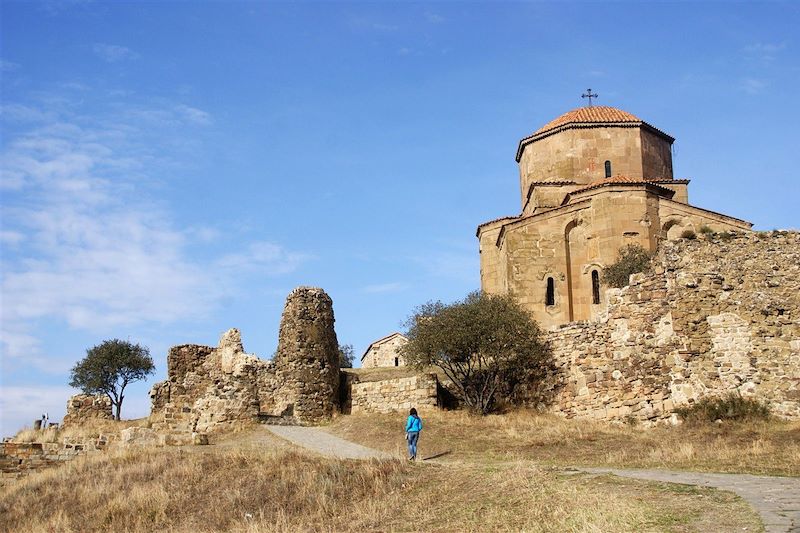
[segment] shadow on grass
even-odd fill
[[[441,452],[436,454],[425,457],[421,460],[425,461],[441,457],[453,453],[449,450],[447,451]]]

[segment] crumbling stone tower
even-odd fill
[[[278,347],[274,360],[277,381],[280,389],[276,399],[280,411],[304,422],[312,422],[330,418],[338,405],[339,369],[338,342],[334,328],[334,317],[331,298],[320,288],[298,287],[288,295],[281,320]]]

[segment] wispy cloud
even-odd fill
[[[424,15],[425,20],[429,23],[434,24],[439,24],[445,21],[444,17],[436,13],[432,12],[426,12]]]
[[[19,64],[6,60],[0,58],[0,72],[10,72],[15,70],[19,68]]]
[[[740,85],[743,91],[749,94],[758,94],[765,90],[770,84],[765,80],[754,78],[745,78]]]
[[[95,43],[92,48],[95,55],[106,62],[113,63],[119,62],[124,60],[135,59],[139,57],[137,53],[124,46],[104,43]]]
[[[176,111],[188,121],[200,125],[207,125],[211,123],[211,115],[207,112],[197,108],[181,104],[176,107]]]
[[[361,291],[366,293],[373,294],[400,292],[407,289],[410,286],[406,283],[398,282],[388,282],[388,283],[368,285],[362,288]]]
[[[359,30],[366,30],[381,33],[390,33],[398,31],[400,26],[393,24],[367,16],[354,16],[349,19],[350,26]]]
[[[786,49],[788,45],[784,42],[778,43],[770,43],[758,42],[745,46],[744,51],[747,55],[757,59],[765,63],[770,63],[776,60],[779,53]]]
[[[249,275],[266,276],[290,273],[310,257],[266,240],[241,243],[241,251],[217,250],[231,244],[216,238],[219,232],[213,228],[181,228],[170,214],[169,206],[159,202],[144,187],[147,164],[164,157],[137,137],[143,129],[138,122],[118,123],[118,116],[99,119],[63,115],[41,124],[30,125],[26,132],[10,139],[0,156],[5,191],[2,238],[4,253],[0,259],[3,306],[0,310],[3,357],[24,358],[36,367],[41,352],[37,324],[43,320],[54,320],[78,331],[98,331],[147,323],[162,324],[206,316],[232,291],[239,291]],[[191,123],[210,121],[209,115],[195,108],[168,105],[144,110],[146,115],[174,117],[182,112]],[[40,118],[52,117],[50,109],[11,105],[16,112]],[[53,362],[42,359],[42,366],[53,367]]]
[[[65,409],[66,401],[68,397],[79,392],[67,386],[10,386],[4,385],[0,399],[0,412],[2,416],[0,420],[0,436],[8,436],[27,422],[28,427],[32,427],[34,419],[45,413],[49,414],[52,420],[59,420]]]

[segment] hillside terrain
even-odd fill
[[[474,531],[665,531],[762,530],[757,516],[746,503],[730,493],[704,488],[626,480],[604,475],[571,474],[510,455],[492,453],[464,456],[451,452],[449,461],[412,463],[399,459],[359,461],[323,458],[301,450],[268,434],[262,426],[222,437],[208,446],[115,449],[74,460],[58,467],[34,473],[0,487],[0,531],[38,531]],[[342,417],[328,429],[346,432],[345,423],[388,428],[391,417]],[[444,413],[441,420],[428,416],[426,451],[434,445],[437,425],[453,413]]]

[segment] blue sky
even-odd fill
[[[600,95],[597,103],[626,109],[675,137],[675,176],[691,178],[690,203],[752,221],[757,229],[798,227],[797,167],[800,71],[800,3],[459,3],[2,2],[1,60],[2,349],[0,435],[9,434],[47,410],[56,421],[64,414],[69,369],[92,346],[112,336],[149,345],[159,371],[155,378],[131,388],[122,412],[130,418],[148,413],[147,388],[165,375],[166,352],[170,345],[193,342],[213,345],[226,328],[240,327],[246,350],[268,358],[274,352],[284,296],[296,285],[322,286],[333,298],[339,342],[353,344],[359,356],[370,342],[397,329],[415,306],[431,299],[455,300],[480,285],[475,226],[489,219],[519,213],[518,175],[514,157],[518,140],[558,115],[583,104],[579,96],[589,86]]]

